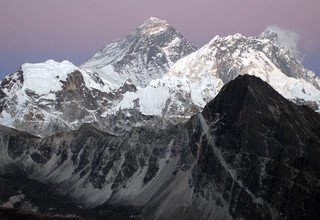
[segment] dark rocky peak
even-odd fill
[[[222,120],[225,127],[234,125],[234,123],[244,123],[248,124],[252,121],[252,126],[257,126],[253,123],[260,123],[259,120],[266,120],[265,123],[269,126],[272,120],[275,123],[281,120],[293,125],[297,129],[290,128],[295,134],[298,129],[311,128],[311,133],[320,134],[319,126],[316,122],[320,120],[319,114],[306,106],[298,106],[286,99],[276,91],[266,82],[255,76],[247,75],[240,75],[224,86],[214,100],[209,103],[203,110],[203,115],[210,120],[215,120],[217,116]]]
[[[294,104],[292,104],[277,92],[267,83],[259,78],[255,76],[244,74],[246,75],[240,75],[238,76],[223,87],[218,95],[204,108],[203,113],[205,115],[210,115],[212,112],[223,115],[223,117],[234,120],[236,116],[237,118],[241,111],[246,108],[263,109],[265,110],[270,108],[270,106],[275,106],[283,108]]]
[[[192,150],[198,154],[200,170],[207,170],[205,177],[200,176],[195,180],[197,184],[213,180],[219,189],[224,189],[222,198],[231,205],[229,211],[233,218],[260,219],[317,219],[319,215],[319,198],[320,173],[318,168],[320,164],[318,159],[320,155],[320,116],[308,107],[295,105],[280,95],[270,86],[259,78],[248,75],[239,76],[223,87],[218,96],[206,106],[199,118],[203,117],[201,124],[206,133],[206,140],[210,140],[210,145],[203,141],[201,151]],[[233,186],[227,194],[224,190],[229,187],[226,183],[231,180]],[[223,175],[227,176],[223,181],[219,182]],[[220,162],[215,162],[212,158],[216,158]],[[234,197],[243,199],[235,201]]]

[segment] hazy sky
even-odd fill
[[[53,59],[60,61],[67,59],[77,65],[81,64],[104,46],[114,40],[125,35],[143,23],[143,21],[152,16],[167,20],[182,34],[197,47],[204,45],[216,35],[224,36],[229,34],[240,33],[246,36],[256,35],[263,31],[267,26],[273,25],[296,32],[300,39],[298,47],[304,56],[304,64],[320,75],[320,0],[113,0],[0,0],[0,77],[18,69],[20,65],[26,62],[42,62],[48,59]]]

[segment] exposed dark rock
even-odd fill
[[[230,212],[234,217],[255,218],[294,218],[301,219],[305,218],[314,219],[319,217],[318,211],[306,212],[305,208],[310,206],[309,200],[315,202],[311,206],[320,208],[319,198],[320,180],[319,163],[317,159],[320,155],[320,132],[319,115],[307,107],[303,106],[297,106],[282,97],[266,83],[255,77],[246,75],[237,78],[224,87],[216,98],[206,106],[202,114],[209,127],[207,138],[202,141],[201,145],[203,153],[200,153],[199,169],[206,171],[199,175],[196,183],[210,182],[214,181],[222,189],[229,191],[230,197],[224,197],[230,205]],[[227,184],[230,179],[236,189],[232,189]],[[214,137],[213,143],[207,144],[210,135]],[[235,201],[235,198],[242,198],[246,200]],[[221,162],[222,157],[225,162]]]

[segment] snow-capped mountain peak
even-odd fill
[[[245,37],[240,34],[236,34],[225,37],[216,37],[197,51],[183,58],[177,62],[171,68],[168,75],[192,78],[193,80],[209,75],[214,76],[226,83],[233,79],[238,75],[248,74],[257,76],[266,81],[272,86],[281,94],[287,98],[300,103],[304,102],[308,104],[312,103],[313,107],[318,106],[316,109],[320,108],[320,80],[314,73],[308,70],[290,54],[286,48],[265,37],[265,35],[256,37]]]
[[[154,92],[156,96],[167,97],[167,100],[154,99],[150,104],[158,107],[162,103],[166,103],[161,109],[162,114],[170,117],[183,116],[187,118],[195,112],[187,110],[193,109],[198,111],[202,109],[207,102],[215,97],[222,87],[224,85],[239,75],[249,74],[257,76],[267,82],[283,96],[299,104],[305,104],[319,111],[320,103],[320,79],[315,74],[305,68],[283,47],[268,38],[259,36],[255,37],[246,37],[240,34],[236,34],[223,37],[216,36],[207,44],[193,53],[177,61],[163,78],[151,81],[149,86],[139,90],[135,97],[139,105],[145,105],[141,94],[148,93],[149,87],[156,88],[158,92]],[[126,100],[121,106],[131,108],[133,101]],[[162,90],[169,91],[170,96],[161,95]]]
[[[129,78],[135,85],[145,87],[151,80],[161,78],[176,61],[196,50],[197,49],[193,46],[166,21],[152,17],[144,22],[142,25],[126,36],[108,45],[98,52],[84,64],[79,67],[85,70],[89,70],[98,74],[102,77],[110,75],[115,76],[119,79],[119,84]]]
[[[70,62],[65,60],[59,63],[53,60],[48,60],[47,62],[41,63],[32,64],[28,63],[24,64],[21,69],[23,72],[24,83],[23,84],[24,88],[32,91],[39,95],[47,94],[53,91],[57,91],[61,89],[62,85],[60,81],[65,81],[69,73],[75,72],[78,68]]]
[[[290,54],[290,56],[294,58],[298,62],[302,64],[302,63],[304,56],[301,52],[298,47],[299,36],[298,34],[294,32],[289,30],[285,30],[276,26],[270,26],[258,36],[259,38],[266,39],[270,40],[273,44],[276,44],[280,46],[286,52]]]
[[[142,33],[145,35],[159,34],[160,33],[164,31],[166,31],[166,29],[170,27],[170,25],[166,20],[162,20],[158,18],[154,17],[150,17],[149,19],[144,22],[145,23],[138,28],[140,28],[142,29]]]

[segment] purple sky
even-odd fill
[[[20,65],[26,62],[42,62],[50,58],[60,61],[67,59],[77,65],[81,64],[109,42],[125,35],[143,23],[143,21],[152,16],[167,20],[182,34],[191,42],[198,47],[206,43],[216,35],[224,36],[228,34],[233,34],[238,32],[247,36],[257,35],[270,25],[276,25],[283,28],[292,30],[300,35],[299,48],[305,56],[304,63],[308,67],[320,75],[320,0],[305,0],[301,1],[285,0],[180,0],[67,0],[29,0],[25,1],[17,0],[2,0],[0,6],[0,77],[18,69]]]

